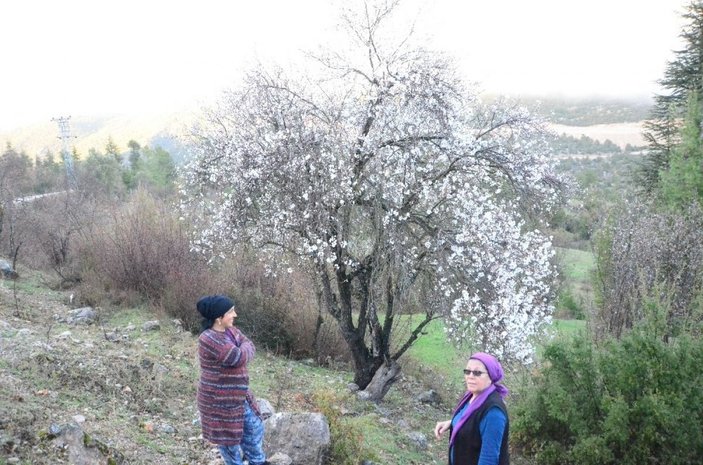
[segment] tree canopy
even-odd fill
[[[691,96],[695,94],[700,106],[700,97],[703,93],[703,2],[692,1],[683,16],[687,23],[680,34],[685,46],[675,52],[675,58],[667,64],[663,78],[658,82],[666,92],[655,96],[655,102],[650,119],[645,125],[645,137],[649,146],[649,153],[639,171],[639,183],[646,192],[656,192],[660,185],[660,174],[668,168],[674,147],[681,142],[681,129],[689,109]]]
[[[368,6],[358,14],[349,11],[344,20],[352,48],[310,55],[310,66],[300,75],[285,69],[251,69],[240,87],[231,91],[206,112],[193,132],[197,156],[185,169],[184,214],[198,217],[204,226],[194,245],[208,254],[222,246],[245,243],[260,247],[282,269],[302,262],[316,276],[325,309],[337,321],[355,362],[355,381],[364,389],[380,367],[391,368],[433,318],[445,317],[450,338],[492,351],[502,358],[525,361],[532,355],[531,340],[553,313],[551,284],[555,276],[550,241],[535,226],[529,213],[540,213],[558,201],[559,185],[546,152],[546,132],[542,123],[524,110],[499,101],[484,106],[473,89],[459,79],[448,57],[412,45],[408,38],[392,40],[387,30],[395,5]],[[405,340],[393,340],[399,315],[419,309],[423,315]]]

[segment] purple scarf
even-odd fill
[[[498,382],[503,378],[504,373],[501,365],[496,358],[489,354],[481,352],[477,352],[470,356],[470,359],[474,359],[482,362],[486,367],[488,375],[492,382],[490,386],[480,393],[464,412],[452,431],[449,444],[452,445],[456,434],[473,413],[477,410],[494,391],[498,392],[503,399],[508,395],[509,391],[505,386]],[[457,405],[453,413],[452,419],[464,404],[472,397],[472,393],[467,391]]]

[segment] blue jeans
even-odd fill
[[[266,457],[263,448],[264,425],[260,418],[255,414],[249,405],[245,400],[244,407],[243,435],[240,445],[228,446],[217,446],[226,465],[243,465],[242,460],[242,452],[249,462],[250,465],[258,465],[262,464],[266,461]]]

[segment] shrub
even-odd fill
[[[253,339],[274,352],[296,358],[315,357],[319,364],[348,359],[348,349],[337,328],[328,315],[320,313],[320,308],[314,285],[303,271],[295,270],[271,273],[252,251],[243,250],[230,262],[226,265],[232,275],[227,278],[232,284],[231,292],[241,309],[238,315],[238,325]]]
[[[608,225],[601,229],[595,242],[596,262],[596,278],[594,282],[597,304],[593,325],[599,337],[613,336],[619,337],[643,319],[647,300],[653,300],[665,305],[667,326],[664,338],[675,337],[682,332],[697,328],[703,321],[700,305],[700,300],[703,295],[703,210],[693,205],[685,214],[673,213],[659,213],[641,205],[635,205],[624,211]]]
[[[582,320],[586,318],[586,313],[583,307],[583,302],[581,298],[577,299],[572,290],[568,288],[564,288],[559,293],[556,305],[555,317],[565,319],[578,319]]]
[[[700,368],[703,361],[703,342],[686,336],[667,343],[648,327],[642,326],[618,340],[613,339],[599,348],[582,336],[556,341],[546,347],[544,353],[545,363],[533,380],[534,385],[513,409],[512,440],[522,453],[533,457],[538,465],[556,464],[571,465],[600,464],[637,465],[645,463],[689,464],[697,463],[703,455],[703,395],[699,388],[703,379]]]
[[[364,430],[354,424],[353,419],[343,417],[338,406],[342,403],[338,395],[331,391],[320,390],[313,393],[312,400],[314,405],[326,418],[330,427],[331,443],[325,463],[332,465],[358,465],[364,459],[376,460],[374,454],[364,446]]]
[[[116,303],[135,305],[140,302],[148,302],[183,320],[186,327],[192,330],[199,326],[199,319],[195,310],[195,302],[200,295],[219,290],[221,284],[208,270],[207,263],[198,255],[191,252],[186,228],[175,215],[174,210],[145,191],[139,190],[123,205],[118,208],[97,228],[81,250],[82,280],[81,294],[85,300],[89,298],[99,301],[106,297]]]

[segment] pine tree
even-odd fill
[[[649,152],[640,168],[637,178],[638,183],[648,194],[656,191],[661,181],[660,174],[666,171],[670,161],[674,147],[681,142],[681,128],[686,116],[689,97],[693,92],[703,96],[703,1],[693,1],[682,16],[688,21],[680,36],[684,41],[684,48],[675,52],[675,58],[667,64],[664,76],[658,83],[668,92],[655,96],[655,104],[649,120],[645,125],[644,136],[649,146]]]
[[[116,160],[118,164],[122,164],[122,156],[118,147],[111,136],[109,136],[105,148],[105,154],[112,157]]]
[[[664,205],[677,210],[684,210],[692,203],[701,201],[703,197],[703,173],[701,169],[703,161],[703,141],[701,141],[701,103],[697,92],[693,92],[689,98],[687,114],[684,120],[684,124],[679,134],[680,143],[672,149],[668,167],[659,173],[659,191]]]

